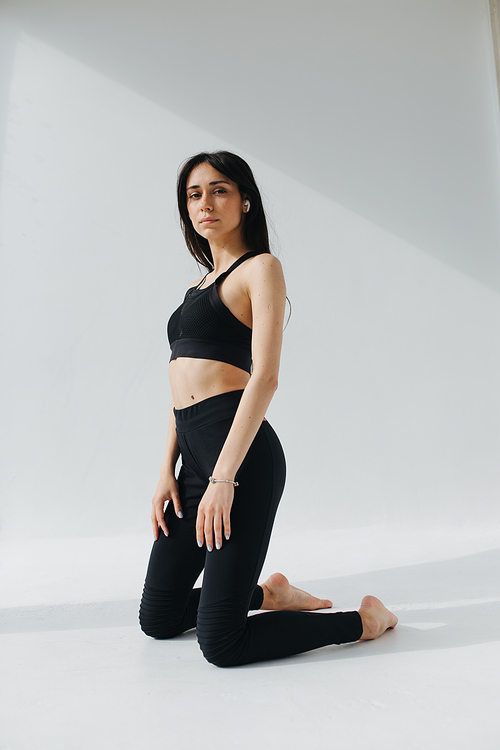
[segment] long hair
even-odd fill
[[[177,183],[177,196],[181,227],[189,252],[199,263],[210,271],[213,270],[213,259],[208,240],[198,234],[195,230],[190,219],[187,207],[187,181],[190,173],[197,166],[203,163],[208,163],[219,172],[237,184],[240,194],[248,197],[251,208],[249,212],[244,215],[243,228],[243,241],[251,250],[261,253],[270,253],[269,239],[266,219],[260,193],[249,165],[239,156],[227,151],[216,151],[214,152],[202,152],[191,157],[184,162],[179,169]]]

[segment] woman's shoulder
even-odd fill
[[[279,296],[286,295],[286,290],[284,277],[281,263],[279,259],[269,253],[263,253],[250,258],[247,263],[242,264],[247,267],[243,282],[247,292],[252,300],[259,298],[266,299],[270,297],[275,299]]]
[[[252,273],[256,273],[270,271],[278,271],[282,273],[282,265],[279,259],[270,253],[260,253],[249,258],[242,264],[241,268]]]
[[[248,261],[242,265],[247,268],[248,278],[257,280],[262,279],[283,279],[283,272],[282,265],[279,259],[270,253],[262,253],[248,259]]]

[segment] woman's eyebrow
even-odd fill
[[[223,180],[219,180],[217,181],[213,181],[209,183],[210,186],[222,183],[230,185],[228,184],[231,184],[227,181]],[[198,188],[199,190],[200,186],[198,185],[194,185],[187,187],[186,190],[187,190]]]

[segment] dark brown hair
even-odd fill
[[[209,242],[195,231],[189,216],[187,205],[187,181],[190,173],[197,166],[203,163],[208,163],[219,172],[237,184],[240,194],[249,198],[251,208],[249,212],[245,214],[243,226],[243,241],[251,251],[256,251],[260,253],[270,253],[268,232],[266,219],[260,193],[249,165],[240,157],[228,151],[217,151],[213,152],[202,152],[191,157],[184,162],[179,169],[177,183],[177,195],[181,226],[182,231],[189,251],[198,262],[210,271],[213,270],[213,260]]]

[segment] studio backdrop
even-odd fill
[[[1,152],[2,476],[1,534],[9,536],[85,536],[148,532],[150,504],[164,450],[169,409],[167,319],[199,272],[184,246],[175,206],[175,178],[180,161],[197,151],[226,148],[248,159],[265,196],[274,250],[283,264],[293,311],[285,332],[280,386],[267,416],[283,440],[289,475],[278,523],[293,526],[341,528],[393,522],[417,526],[498,523],[500,392],[499,152],[498,107],[487,1],[461,0],[362,3],[296,2],[213,3],[207,19],[200,3],[130,3],[118,10],[117,2],[29,3],[3,3],[1,100],[3,107]]]

